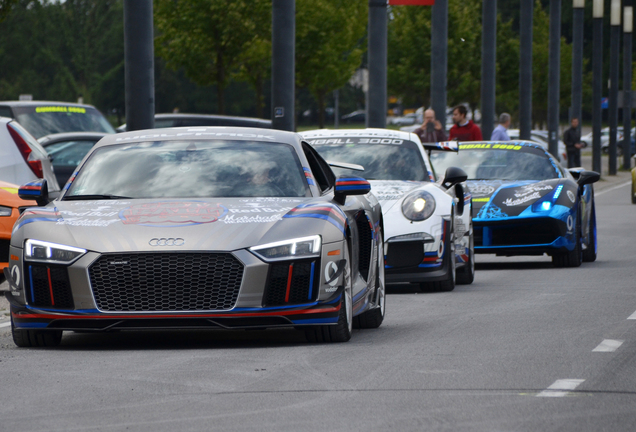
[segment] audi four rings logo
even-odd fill
[[[154,246],[181,246],[185,244],[185,240],[182,238],[154,238],[149,241],[149,245]]]

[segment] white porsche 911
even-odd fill
[[[336,130],[316,130],[301,133],[306,142],[313,146],[324,159],[340,161],[359,165],[365,169],[362,174],[350,170],[334,168],[339,175],[363,175],[371,184],[373,193],[381,203],[385,229],[385,277],[387,283],[407,282],[420,284],[421,290],[452,291],[456,284],[471,284],[474,278],[474,252],[471,193],[465,184],[466,174],[461,168],[449,167],[443,177],[438,178],[429,161],[428,151],[457,151],[457,143],[422,143],[416,134],[383,129]]]

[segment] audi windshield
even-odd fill
[[[119,144],[96,149],[81,168],[63,199],[68,200],[126,198],[180,198],[203,197],[300,197],[311,196],[301,164],[293,147],[287,144],[243,141],[216,141],[167,141]]]

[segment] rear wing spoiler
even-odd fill
[[[426,143],[422,143],[425,150],[434,151],[449,151],[458,152],[459,147],[457,141],[448,141],[446,142]]]

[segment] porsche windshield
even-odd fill
[[[287,144],[243,141],[172,141],[133,143],[103,147],[96,150],[82,167],[63,200],[92,199],[122,197],[133,198],[239,197],[304,197],[310,194],[302,167],[293,147]]]
[[[306,142],[312,145],[323,158],[328,161],[358,164],[364,167],[364,172],[343,169],[334,167],[333,170],[336,175],[348,175],[361,176],[368,180],[395,180],[430,181],[427,168],[420,152],[415,143],[408,141],[387,139],[387,141],[399,141],[399,144],[360,143],[361,139],[357,137],[348,137],[340,139],[310,139]],[[341,141],[341,143],[333,143],[333,141]]]
[[[546,156],[543,151],[532,147],[508,145],[506,149],[492,148],[493,144],[461,144],[458,153],[442,152],[432,152],[430,159],[437,172],[444,172],[448,167],[455,166],[463,169],[468,174],[468,180],[488,180],[492,179],[511,180],[541,180],[558,178],[562,177],[561,170]],[[476,146],[491,146],[481,148]]]

